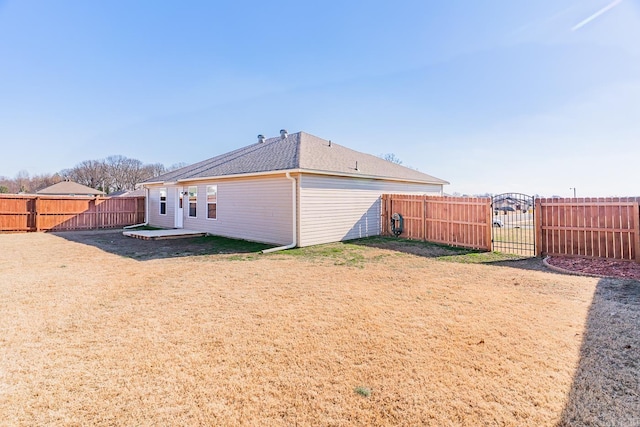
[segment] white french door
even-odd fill
[[[177,187],[175,191],[175,217],[174,224],[175,228],[183,228],[184,219],[183,198],[183,187]]]

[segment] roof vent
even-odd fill
[[[288,135],[288,134],[287,130],[283,129],[281,129],[280,132],[281,139],[286,139]]]
[[[266,139],[264,135],[261,134],[257,136],[258,140],[258,143],[264,143]]]

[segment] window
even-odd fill
[[[165,188],[160,188],[159,192],[160,194],[160,207],[159,205],[160,212],[159,210],[160,215],[166,215],[167,199],[167,189]]]
[[[189,210],[189,217],[196,217],[197,215],[196,206],[197,208],[197,187],[195,186],[189,186],[188,188]]]
[[[217,185],[207,185],[207,218],[212,219],[217,219]]]

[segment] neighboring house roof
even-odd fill
[[[108,194],[108,197],[136,197],[145,196],[145,190],[142,188],[134,190],[122,190],[114,192]]]
[[[104,192],[72,181],[63,181],[40,190],[36,191],[37,194],[46,195],[88,195],[92,196],[97,195],[104,195]]]
[[[326,173],[334,175],[359,176],[370,178],[384,178],[435,184],[449,184],[449,182],[375,156],[356,151],[303,132],[293,133],[284,138],[280,137],[270,138],[261,143],[257,143],[175,170],[145,181],[147,183],[154,183],[184,181],[225,176],[262,173],[266,172],[296,170],[307,172]]]

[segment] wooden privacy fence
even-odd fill
[[[448,197],[417,195],[385,194],[382,198],[382,235],[392,235],[389,226],[389,221],[392,214],[398,212],[404,217],[404,228],[400,237],[490,251],[491,247],[491,198]]]
[[[112,198],[20,195],[0,195],[0,232],[63,231],[116,228],[145,222],[145,197],[116,197]]]
[[[639,198],[544,198],[535,200],[537,252],[538,256],[551,255],[574,256],[623,260],[640,261],[640,223]]]
[[[626,198],[540,198],[535,200],[535,253],[540,256],[548,255],[599,258],[640,262],[640,197]],[[492,251],[492,225],[491,198],[417,196],[385,193],[382,197],[382,235],[392,235],[389,222],[392,214],[397,212],[404,217],[404,229],[400,237]]]

